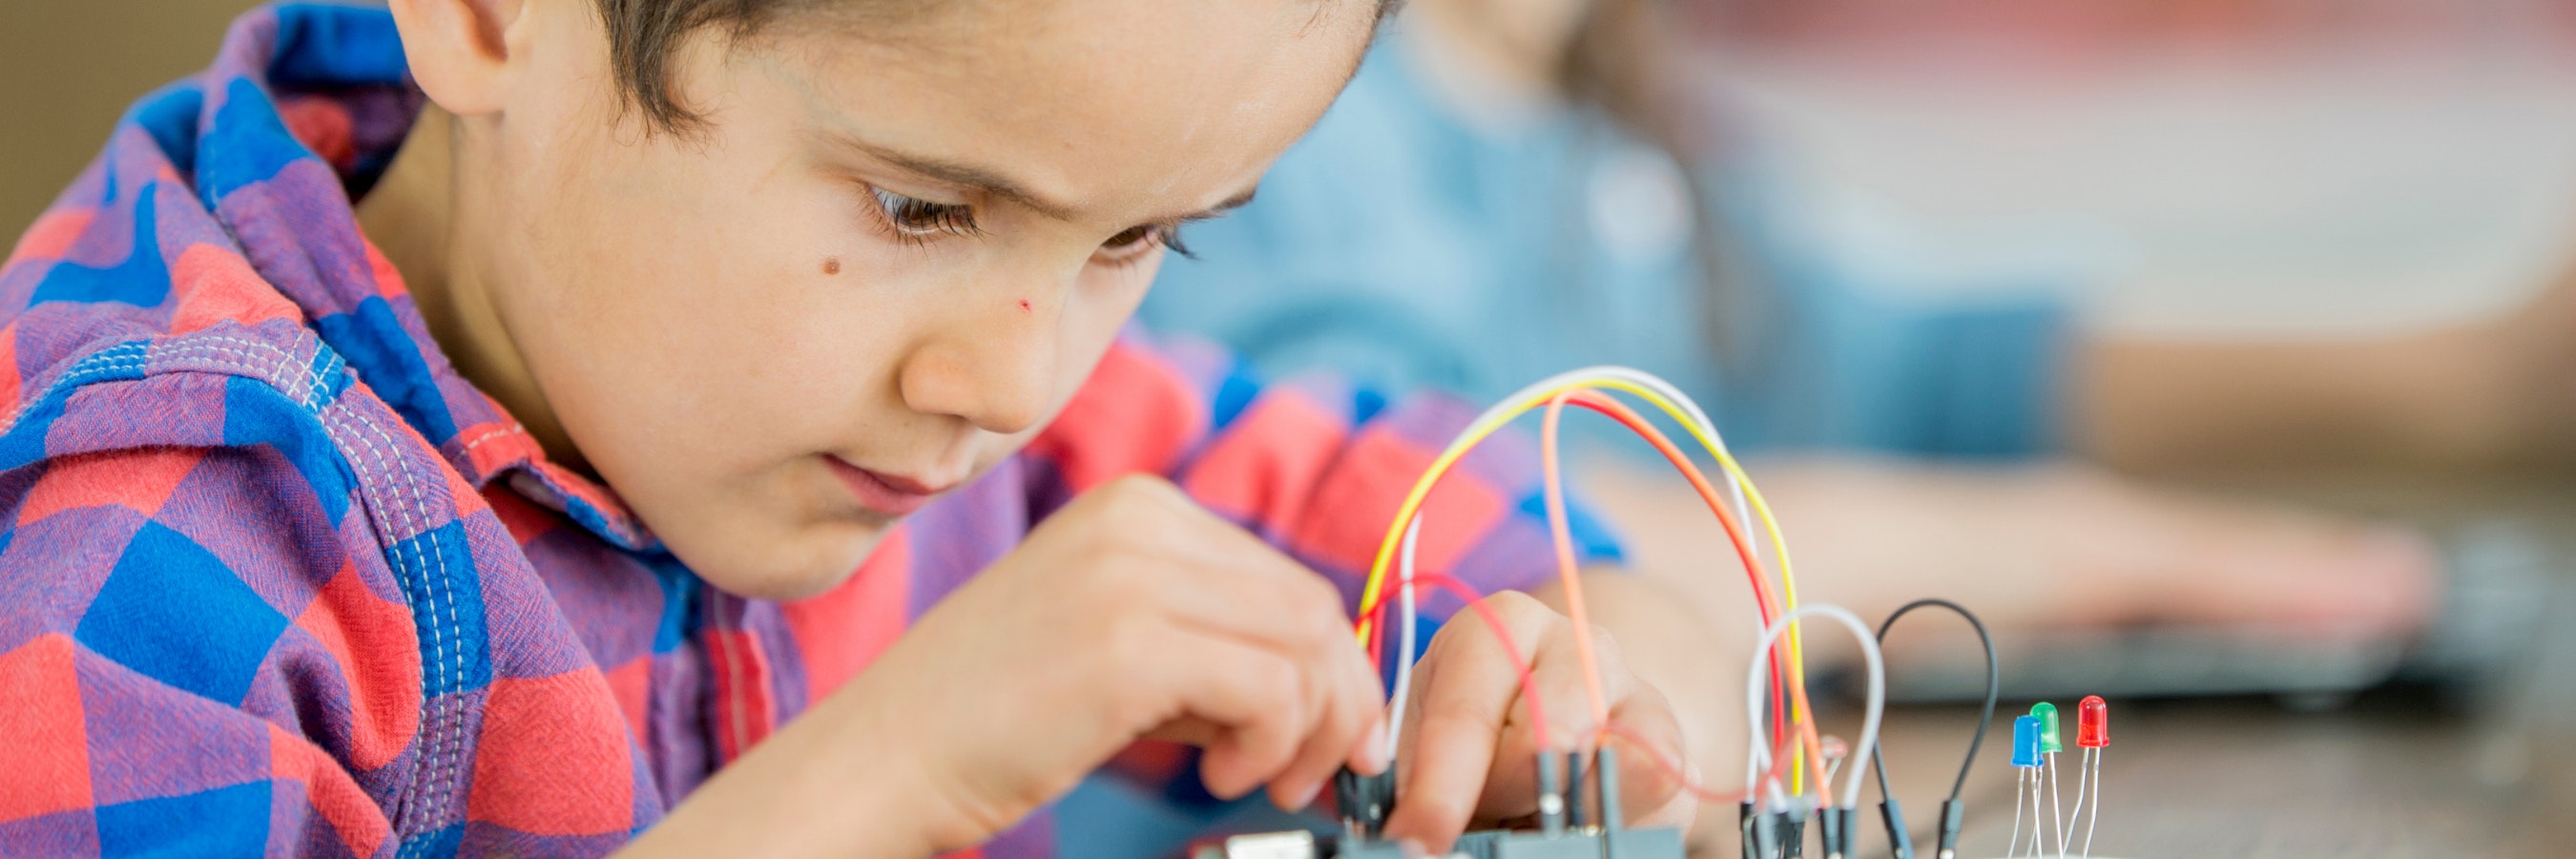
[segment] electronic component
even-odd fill
[[[1703,803],[1739,803],[1744,853],[1754,859],[1792,859],[1803,856],[1807,823],[1814,819],[1825,859],[1856,859],[1860,761],[1876,769],[1885,795],[1885,762],[1875,746],[1886,693],[1879,639],[1845,609],[1801,604],[1779,523],[1704,411],[1664,380],[1625,367],[1595,367],[1559,374],[1506,396],[1479,415],[1433,459],[1399,504],[1362,583],[1353,634],[1381,671],[1393,669],[1392,714],[1405,714],[1416,647],[1419,588],[1450,590],[1492,628],[1517,672],[1532,745],[1552,749],[1534,662],[1523,660],[1512,635],[1465,582],[1415,566],[1427,499],[1446,472],[1494,432],[1522,414],[1539,413],[1541,498],[1590,709],[1587,733],[1565,743],[1594,751],[1569,757],[1542,751],[1535,761],[1536,812],[1531,830],[1467,832],[1451,852],[1458,859],[1550,859],[1554,857],[1680,857],[1679,831],[1626,828],[1618,813],[1615,758],[1602,749],[1612,740],[1623,741]],[[1635,431],[1678,469],[1721,525],[1749,580],[1763,631],[1747,670],[1748,763],[1743,793],[1716,791],[1688,774],[1687,761],[1612,722],[1565,505],[1559,454],[1559,418],[1570,406],[1597,412]],[[1394,806],[1393,785],[1352,777],[1336,782],[1344,818],[1339,834],[1242,836],[1193,855],[1215,859],[1369,859],[1398,855],[1383,833]],[[1860,643],[1869,690],[1859,742],[1848,748],[1820,737],[1807,697],[1808,679],[1797,619],[1818,614],[1850,628]],[[2017,721],[2013,762],[2021,771],[2012,852],[2019,853],[2023,796],[2028,798],[2033,857],[2042,852],[2041,813],[2057,823],[2057,853],[2067,854],[2073,822],[2058,813],[2055,755],[2064,748],[2058,711],[2045,703]],[[1954,859],[1965,812],[1959,793],[1990,723],[2002,677],[1993,640],[1974,615],[1945,600],[1921,600],[1900,609],[1888,622],[1919,606],[1936,605],[1955,611],[1976,627],[1987,661],[1986,706],[1952,792],[1940,806],[1937,859]],[[1640,401],[1677,423],[1725,471],[1715,481],[1624,397]],[[1880,809],[1897,859],[1916,857],[1900,805],[1886,796]],[[2076,812],[2098,793],[2092,761],[2099,751],[2089,746]],[[1387,737],[1387,757],[1396,756],[1396,739]]]
[[[1960,797],[1991,723],[2000,692],[2000,666],[1992,638],[1979,617],[1961,605],[1938,598],[1926,598],[1909,603],[1893,612],[1880,626],[1877,636],[1882,645],[1897,621],[1916,609],[1931,607],[1947,610],[1966,620],[1976,633],[1985,655],[1987,674],[1983,705],[1977,725],[1948,796],[1942,804],[1935,856],[1939,859],[1956,859],[1958,842],[1964,823],[1964,807]],[[1889,791],[1883,747],[1871,755],[1883,798],[1881,810],[1894,859],[1916,859],[1912,838],[1897,798]]]
[[[1548,752],[1538,757],[1540,830],[1484,830],[1463,834],[1452,847],[1450,859],[1684,859],[1683,833],[1674,828],[1626,828],[1619,807],[1618,767],[1614,754],[1605,747],[1593,753],[1562,756]],[[1193,851],[1193,859],[1401,859],[1400,846],[1377,838],[1393,805],[1392,778],[1358,776],[1346,770],[1336,780],[1336,798],[1342,805],[1344,834],[1324,835],[1301,831],[1238,835]],[[1594,801],[1586,803],[1583,788],[1569,789],[1563,771],[1579,772],[1589,784]],[[1589,766],[1563,767],[1571,757]]]
[[[2100,696],[2088,696],[2079,702],[2077,742],[2083,753],[2079,776],[2075,820],[2083,822],[2085,833],[2081,855],[2089,857],[2093,833],[2101,813],[2101,760],[2109,742],[2107,704]],[[2089,803],[2092,818],[2083,817]]]
[[[1391,768],[1377,776],[1365,776],[1346,768],[1338,772],[1334,781],[1335,800],[1344,828],[1345,836],[1354,840],[1375,839],[1382,834],[1384,823],[1392,811],[1394,796],[1394,776]]]
[[[2032,810],[2027,819],[2032,822],[2034,856],[2037,850],[2039,823],[2039,768],[2041,764],[2039,734],[2039,718],[2023,714],[2014,720],[2012,763],[2017,775],[2017,795],[2012,841],[2007,853],[2008,859],[2019,856],[2025,804]]]
[[[2030,715],[2038,720],[2038,735],[2039,751],[2043,754],[2051,754],[2063,751],[2059,710],[2054,705],[2044,701],[2033,705]]]
[[[2079,715],[2077,741],[2080,748],[2097,749],[2108,746],[2107,713],[2107,703],[2098,695],[2085,697],[2079,704]]]
[[[2066,851],[2066,824],[2061,803],[2057,761],[2057,757],[2064,747],[2061,740],[2059,711],[2051,702],[2039,702],[2031,709],[2031,716],[2039,722],[2037,743],[2044,760],[2044,768],[2041,775],[2046,783],[2049,802],[2049,820],[2054,823],[2057,837],[2057,852],[2062,856]]]

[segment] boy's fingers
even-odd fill
[[[1529,676],[1548,719],[1548,744],[1557,754],[1585,747],[1592,738],[1592,698],[1584,689],[1582,654],[1574,650],[1574,626],[1533,598],[1526,611],[1515,611],[1515,627],[1539,630],[1520,634],[1521,641],[1535,640],[1539,645],[1522,645],[1522,655],[1536,661]],[[1479,819],[1516,818],[1538,812],[1538,736],[1529,720],[1506,720],[1494,748],[1494,769],[1484,776],[1484,795],[1479,796]],[[1520,675],[1510,667],[1510,656],[1485,639],[1479,658],[1504,665],[1504,684],[1512,684],[1512,696],[1520,700]],[[1620,695],[1620,686],[1605,665],[1606,694]]]
[[[1618,754],[1623,816],[1632,821],[1662,820],[1676,804],[1682,809],[1685,829],[1690,811],[1695,805],[1667,767],[1689,771],[1689,759],[1680,725],[1661,695],[1650,688],[1639,688],[1613,708],[1611,719],[1625,737],[1605,743]]]
[[[1371,728],[1383,724],[1383,707],[1376,683],[1355,645],[1326,654],[1324,666],[1308,665],[1316,681],[1310,685],[1319,698],[1310,705],[1319,716],[1290,766],[1272,784],[1272,799],[1282,808],[1293,810],[1304,807],[1346,762],[1362,772],[1373,768],[1362,764],[1383,754],[1384,742]]]
[[[1436,848],[1450,844],[1473,817],[1482,801],[1499,742],[1520,693],[1517,668],[1503,654],[1492,632],[1463,614],[1442,629],[1416,678],[1417,717],[1409,732],[1412,739],[1400,802],[1387,827],[1388,838],[1414,838]],[[1536,637],[1520,629],[1544,619],[1505,609],[1510,600],[1495,600],[1497,612],[1516,642]]]
[[[1281,666],[1270,674],[1295,687],[1299,707],[1287,753],[1273,757],[1277,749],[1267,742],[1237,747],[1245,739],[1224,735],[1208,738],[1205,771],[1210,791],[1228,796],[1266,781],[1273,801],[1285,807],[1302,806],[1324,787],[1345,760],[1366,760],[1359,741],[1382,716],[1383,698],[1378,681],[1352,636],[1340,594],[1326,580],[1245,531],[1192,505],[1163,511],[1170,515],[1155,542],[1132,550],[1142,562],[1129,601],[1154,604],[1174,624],[1195,636],[1270,653]],[[1210,720],[1227,723],[1240,716],[1209,713]],[[1194,652],[1185,646],[1171,653],[1186,658]]]
[[[1218,727],[1202,758],[1202,779],[1212,794],[1231,800],[1272,778],[1290,763],[1315,714],[1308,705],[1297,665],[1275,653],[1237,641],[1170,629],[1145,645],[1160,650],[1160,658],[1130,661],[1157,672],[1166,699],[1177,703],[1184,716],[1210,722]]]
[[[1208,527],[1195,534],[1177,535],[1169,557],[1173,586],[1165,598],[1174,609],[1201,623],[1271,643],[1317,649],[1329,646],[1356,648],[1340,592],[1325,579],[1240,528],[1208,515]]]
[[[1383,719],[1383,697],[1375,674],[1338,613],[1338,598],[1327,593],[1244,597],[1239,587],[1230,608],[1201,615],[1182,608],[1177,623],[1203,636],[1269,652],[1288,666],[1285,675],[1296,679],[1307,719],[1291,762],[1268,777],[1273,801],[1285,807],[1299,807],[1347,760],[1357,762],[1365,759],[1359,742],[1374,722]],[[1313,573],[1298,573],[1320,591],[1328,590]],[[1202,571],[1202,575],[1225,576],[1224,571]],[[1323,605],[1294,605],[1299,600]]]

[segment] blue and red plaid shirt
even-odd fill
[[[1125,471],[1157,472],[1353,591],[1401,492],[1468,414],[1454,401],[1385,402],[1327,381],[1262,386],[1215,349],[1126,338],[1112,348],[1065,414],[1021,455],[899,525],[845,585],[793,604],[744,599],[707,587],[604,487],[550,462],[516,420],[454,370],[432,340],[400,277],[359,231],[350,206],[385,166],[420,108],[390,16],[379,9],[293,5],[257,10],[236,23],[211,69],[135,104],[101,154],[17,244],[0,279],[0,691],[0,855],[606,853],[658,819],[713,772],[860,671],[916,618],[1075,494]],[[1532,583],[1549,571],[1527,447],[1479,451],[1437,496],[1424,561],[1493,589]],[[1055,829],[1042,813],[980,848],[988,857],[1052,855]],[[1178,754],[1142,748],[1122,758],[1130,775],[1190,779]]]

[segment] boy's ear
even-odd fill
[[[524,21],[528,0],[389,0],[412,75],[427,96],[450,114],[471,116],[498,111],[504,102],[507,85],[514,75],[512,29]]]

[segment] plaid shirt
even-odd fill
[[[655,821],[714,771],[864,668],[921,613],[1020,540],[1030,525],[1083,489],[1128,471],[1155,472],[1354,591],[1399,494],[1468,414],[1453,401],[1388,402],[1325,381],[1263,386],[1213,348],[1122,339],[1059,420],[1021,455],[900,524],[843,586],[801,603],[749,600],[711,589],[662,547],[610,490],[550,462],[527,432],[440,354],[399,276],[358,231],[349,202],[378,176],[420,107],[389,14],[345,6],[275,6],[237,21],[212,68],[134,105],[101,154],[18,243],[0,280],[0,690],[0,854],[604,854]],[[1437,496],[1426,564],[1496,588],[1532,583],[1549,570],[1527,448],[1477,453]],[[1055,830],[1041,813],[974,852],[989,857],[1052,855]],[[1150,749],[1129,754],[1129,773],[1190,781],[1182,759]]]

